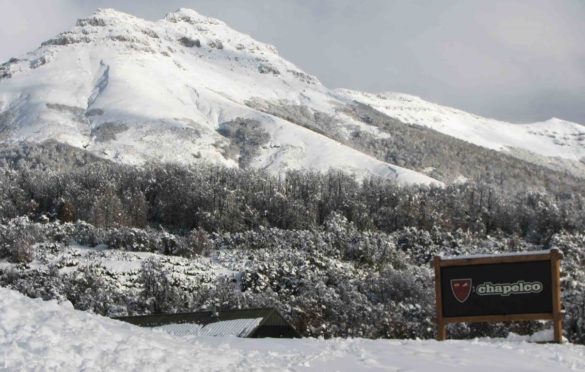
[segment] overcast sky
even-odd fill
[[[315,75],[326,85],[333,88],[341,87],[374,92],[395,91],[417,95],[429,100],[486,116],[516,122],[527,122],[557,117],[585,124],[585,0],[550,1],[540,0],[417,1],[375,0],[165,0],[0,0],[0,61],[20,55],[35,48],[43,41],[73,26],[76,19],[88,15],[97,7],[111,7],[148,19],[160,19],[166,13],[181,7],[193,8],[200,13],[221,19],[233,28],[276,46],[280,54],[304,70]]]

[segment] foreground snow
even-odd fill
[[[72,309],[69,303],[60,304],[29,299],[19,293],[0,287],[0,370],[207,370],[373,370],[494,371],[536,371],[585,370],[585,347],[573,345],[542,345],[500,340],[449,341],[445,342],[419,341],[344,339],[322,340],[313,339],[291,340],[196,337],[182,337],[172,336],[160,331],[145,329]]]

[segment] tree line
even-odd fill
[[[104,162],[98,162],[68,171],[53,171],[30,169],[5,169],[0,172],[0,219],[7,220],[20,216],[27,216],[33,220],[85,221],[99,227],[125,226],[130,227],[161,227],[180,234],[199,228],[208,232],[245,231],[263,227],[285,229],[316,229],[333,212],[341,214],[359,229],[390,233],[409,226],[428,231],[435,227],[452,232],[459,229],[483,235],[497,234],[516,235],[535,243],[547,243],[554,234],[562,231],[585,232],[585,198],[579,193],[530,191],[503,192],[498,186],[485,182],[470,182],[443,187],[429,186],[402,187],[384,179],[372,178],[359,182],[349,175],[334,171],[325,174],[296,171],[277,176],[256,170],[231,169],[215,166],[150,165],[140,168]]]

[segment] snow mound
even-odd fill
[[[541,345],[500,340],[447,341],[443,342],[414,340],[408,341],[391,340],[337,339],[328,340],[312,339],[242,339],[234,337],[214,337],[172,336],[163,332],[139,327],[72,309],[70,303],[45,302],[31,299],[5,288],[0,288],[0,369],[25,371],[40,370],[74,371],[79,370],[140,371],[148,370],[205,371],[335,370],[346,371],[367,370],[394,371],[399,370],[422,371],[492,371],[496,370],[523,371],[585,371],[585,347],[572,345]]]

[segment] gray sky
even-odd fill
[[[585,1],[505,0],[468,1],[442,0],[431,1],[357,0],[88,0],[0,0],[0,61],[19,55],[35,48],[43,41],[72,27],[76,19],[88,15],[97,7],[111,7],[148,19],[157,19],[180,7],[192,8],[203,14],[221,19],[237,30],[250,34],[256,39],[275,45],[281,54],[304,70],[315,75],[327,86],[348,88],[374,92],[395,91],[414,94],[429,100],[486,116],[516,122],[534,121],[557,117],[585,124]]]

